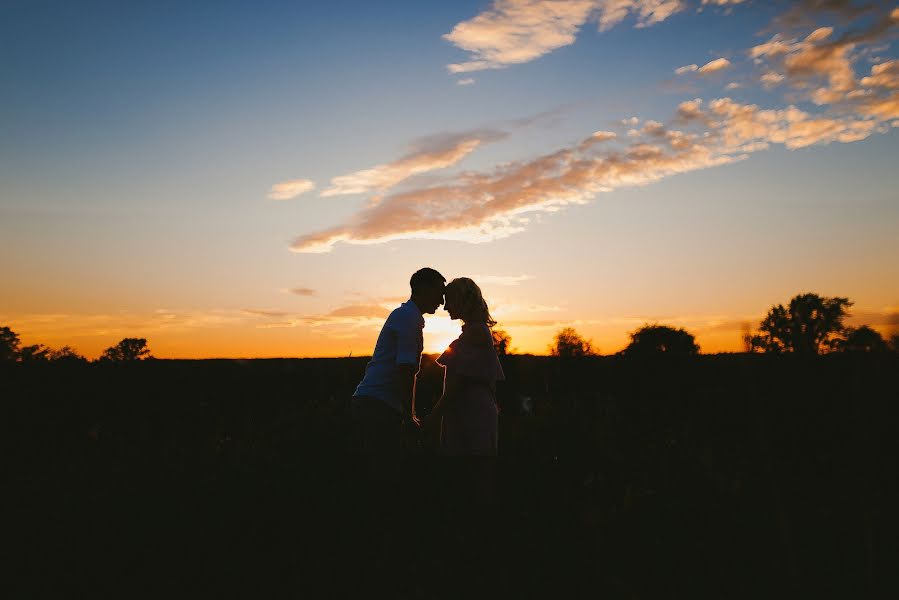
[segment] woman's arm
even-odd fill
[[[435,420],[440,418],[448,405],[458,393],[463,383],[461,378],[446,371],[445,373],[443,393],[438,401],[434,406],[430,414],[430,418]]]

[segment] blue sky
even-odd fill
[[[733,2],[721,7],[674,0],[581,0],[554,2],[510,1],[497,3],[221,3],[5,2],[0,32],[0,229],[3,269],[14,283],[0,304],[0,317],[32,343],[71,344],[92,355],[126,335],[144,335],[161,356],[272,356],[365,354],[369,351],[386,310],[407,294],[408,273],[427,264],[448,276],[481,276],[485,293],[520,350],[543,352],[555,329],[572,324],[610,353],[642,322],[663,321],[693,330],[704,350],[736,350],[744,323],[756,323],[769,306],[806,290],[855,299],[857,316],[887,332],[899,305],[897,222],[897,107],[893,4],[876,2],[869,12],[815,10],[815,2]],[[695,136],[685,147],[690,163],[660,167],[656,155],[633,154],[634,145],[658,146],[651,121],[670,137],[674,131]],[[451,339],[457,325],[440,316],[429,318],[431,351]],[[307,180],[315,188],[289,199],[272,200],[273,185]],[[340,176],[370,182],[364,192],[332,193]],[[454,74],[446,66],[482,60],[494,56],[489,67]],[[340,232],[320,253],[308,253],[303,241]],[[628,157],[628,176],[602,174],[617,158]],[[589,149],[579,145],[596,131],[615,135]],[[688,120],[684,102],[703,100]],[[802,18],[787,26],[781,16],[792,10]],[[611,23],[613,4],[629,10]],[[869,37],[851,44],[845,40],[861,31]]]

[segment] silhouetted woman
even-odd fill
[[[468,505],[488,502],[492,495],[492,462],[497,453],[497,426],[496,382],[505,378],[494,347],[491,327],[497,323],[490,314],[479,287],[470,278],[457,278],[450,282],[445,288],[445,307],[451,318],[463,320],[462,333],[436,361],[445,368],[444,391],[427,419],[426,426],[440,424],[440,454],[453,458],[444,464],[448,493]]]

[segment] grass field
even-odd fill
[[[898,584],[897,519],[897,356],[830,355],[804,362],[789,356],[713,355],[680,362],[634,362],[616,356],[567,360],[528,356],[503,357],[507,378],[500,391],[500,454],[496,466],[496,496],[480,535],[449,564],[433,551],[448,544],[439,513],[441,463],[429,438],[407,459],[415,521],[395,556],[361,556],[358,482],[346,406],[367,359],[149,361],[120,365],[11,365],[2,371],[4,453],[10,468],[11,564],[15,598],[237,593],[285,596],[363,593],[375,584],[363,579],[359,565],[377,563],[389,585],[418,597],[456,597],[463,583],[518,596],[699,597],[862,597]],[[442,372],[425,356],[419,382],[419,410],[424,412],[439,392]]]

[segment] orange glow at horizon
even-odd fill
[[[311,326],[279,327],[261,327],[253,321],[236,321],[232,323],[218,323],[213,326],[170,328],[154,324],[151,328],[136,321],[103,328],[90,318],[84,323],[77,323],[73,317],[65,320],[65,326],[47,317],[40,319],[4,319],[0,325],[9,327],[20,336],[22,346],[42,343],[55,349],[67,345],[89,358],[96,358],[107,348],[125,337],[142,337],[147,339],[153,356],[160,358],[294,358],[370,356],[381,324],[368,319],[365,326],[341,332],[324,330]],[[590,340],[599,354],[608,355],[624,349],[629,340],[629,333],[638,327],[619,324],[596,324],[560,319],[558,323],[537,326],[497,325],[512,337],[511,353],[546,355],[557,331],[570,324],[585,338]],[[685,328],[694,335],[703,353],[738,352],[743,350],[743,328],[736,319],[732,325],[692,326],[688,323],[673,322],[663,323]],[[424,353],[439,354],[460,334],[461,324],[440,314],[426,317],[424,336]],[[897,332],[895,326],[873,323],[873,327],[886,337]],[[870,311],[847,319],[847,324],[855,327],[865,323]],[[748,321],[753,327],[757,326],[760,317]]]

